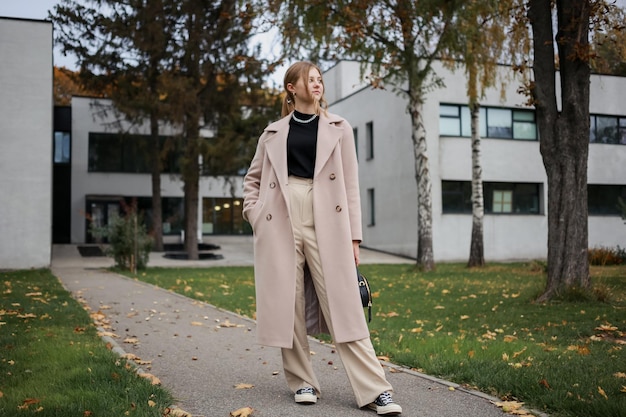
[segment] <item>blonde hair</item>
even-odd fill
[[[291,113],[295,108],[296,97],[286,88],[288,84],[296,85],[299,80],[305,81],[305,85],[311,69],[313,68],[317,70],[321,76],[322,72],[319,67],[312,63],[304,61],[300,61],[291,65],[285,73],[283,85],[285,90],[281,113],[283,117]],[[326,116],[327,114],[327,103],[323,93],[321,97],[315,105],[315,113],[319,115],[322,110]],[[322,81],[322,85],[324,85],[323,80]]]

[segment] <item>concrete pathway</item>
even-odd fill
[[[159,378],[162,384],[175,395],[178,407],[197,417],[228,417],[232,411],[248,406],[254,409],[253,417],[353,417],[376,416],[375,411],[358,409],[344,369],[337,354],[331,345],[312,340],[313,363],[322,387],[322,397],[316,405],[305,406],[294,403],[292,394],[287,388],[282,370],[280,350],[256,345],[254,321],[154,286],[137,281],[106,271],[113,263],[111,259],[100,257],[81,257],[75,245],[55,245],[53,249],[52,271],[76,298],[94,312],[102,311],[111,327],[107,330],[115,334],[104,338],[112,343],[118,353],[130,352],[146,363],[139,365],[141,372],[147,372]],[[403,407],[403,417],[501,417],[506,415],[492,403],[495,398],[382,361],[388,377],[395,389],[394,400]],[[192,262],[166,259],[159,253],[151,254],[149,266],[189,266],[252,265],[252,245],[250,237],[215,237],[213,243],[220,245],[223,259]],[[362,263],[404,263],[408,260],[363,249]],[[250,384],[250,388],[238,389],[239,384]]]

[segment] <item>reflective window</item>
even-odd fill
[[[203,198],[202,203],[202,224],[203,234],[247,234],[251,233],[250,226],[244,221],[242,216],[243,200],[235,198]]]
[[[153,141],[149,135],[129,135],[125,134],[89,133],[88,168],[89,172],[112,172],[135,173],[151,173],[152,161],[152,153]],[[179,153],[173,150],[172,140],[161,136],[158,145],[164,154],[162,162],[163,166],[162,173],[179,173],[178,165]]]
[[[533,110],[516,110],[501,108],[480,107],[479,112],[479,133],[482,138],[495,138],[529,140],[537,140],[537,129],[536,125],[535,114]],[[471,114],[468,105],[458,105],[440,104],[439,132],[441,136],[471,137]]]
[[[626,117],[609,116],[601,115],[590,115],[590,128],[589,139],[590,143],[607,144],[621,144],[626,145]]]
[[[374,139],[373,122],[368,122],[366,125],[366,159],[370,160],[374,158]]]
[[[485,213],[537,214],[541,214],[541,184],[533,183],[514,183],[484,182],[483,187],[484,203]],[[471,181],[442,181],[442,201],[443,213],[472,213],[471,186]]]
[[[610,185],[588,184],[588,211],[589,215],[620,215],[622,214],[619,202],[619,198],[626,204],[626,185]]]
[[[375,189],[371,188],[367,190],[367,196],[368,218],[368,226],[373,226],[376,224],[375,215]]]
[[[54,163],[58,164],[61,163],[69,163],[70,161],[71,149],[70,132],[54,132]]]
[[[596,143],[613,144],[618,144],[618,118],[614,117],[596,116],[595,133]]]

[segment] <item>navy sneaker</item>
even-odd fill
[[[295,402],[301,404],[315,404],[317,400],[317,396],[313,387],[306,387],[300,389],[296,391],[295,396]]]
[[[394,403],[391,395],[389,392],[385,391],[373,402],[368,405],[369,408],[375,410],[378,415],[398,415],[402,413],[402,408],[398,404]]]

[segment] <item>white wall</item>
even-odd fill
[[[368,87],[346,93],[336,78],[351,68],[352,74],[347,77],[352,86],[354,77],[357,73],[352,65],[347,67],[336,66],[325,75],[327,89],[337,86],[335,93],[327,92],[326,97],[335,97],[335,101],[330,101],[330,111],[344,116],[358,131],[358,145],[364,237],[363,245],[376,249],[412,257],[417,254],[417,196],[410,119],[406,111],[407,98],[397,95],[391,88],[374,90]],[[547,218],[545,213],[547,197],[546,175],[539,149],[539,141],[520,141],[484,138],[481,142],[483,173],[483,181],[543,183],[543,211],[537,215],[486,215],[484,219],[485,256],[487,260],[539,259],[547,256]],[[442,214],[441,193],[441,181],[471,181],[471,144],[468,138],[439,137],[439,104],[444,103],[465,105],[467,101],[465,79],[462,71],[454,73],[435,63],[435,71],[444,79],[445,87],[427,93],[423,111],[423,118],[427,135],[427,147],[432,185],[433,221],[433,240],[435,261],[466,261],[469,255],[472,215]],[[588,178],[590,184],[626,184],[626,145],[590,145]],[[620,102],[626,95],[626,78],[592,76],[590,112],[598,114],[621,115],[626,112]],[[619,217],[591,216],[589,220],[589,246],[626,246],[626,226]],[[481,102],[483,106],[523,107],[526,98],[518,94],[519,81],[511,80],[503,87],[489,90]],[[365,125],[372,120],[374,125],[374,160],[366,160]],[[368,226],[367,191],[370,187],[375,189],[376,203],[376,225]],[[508,68],[501,68],[503,76],[508,73]]]
[[[52,45],[52,26],[51,22],[0,18],[0,85],[2,89],[0,104],[0,193],[2,200],[0,207],[0,269],[40,268],[50,266],[52,231],[51,221],[52,203],[53,74]]]
[[[151,174],[110,173],[88,173],[89,133],[116,133],[119,128],[111,125],[118,118],[110,108],[110,101],[81,97],[72,97],[72,188],[71,239],[72,243],[84,243],[86,235],[86,225],[85,216],[87,195],[102,196],[120,196],[151,197]],[[202,198],[208,197],[223,198],[232,198],[230,184],[226,182],[225,178],[201,177],[199,187],[199,204],[198,229],[202,231]],[[183,197],[183,183],[178,177],[167,174],[161,174],[162,197]],[[131,128],[133,134],[149,134],[149,125],[144,125]],[[242,189],[241,178],[232,178],[235,182],[233,189],[237,191],[236,197],[241,197]],[[162,131],[163,135],[173,134],[172,129],[165,127]],[[123,129],[129,129],[128,123],[122,123]],[[102,112],[97,109],[108,108],[108,112]]]

